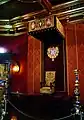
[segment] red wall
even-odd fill
[[[69,95],[73,95],[74,84],[75,80],[75,76],[73,71],[76,67],[77,68],[80,70],[79,76],[80,84],[80,90],[81,100],[84,100],[84,96],[83,92],[84,88],[84,67],[83,69],[84,63],[84,39],[83,41],[84,35],[84,24],[68,24],[65,26],[66,42],[66,53],[67,69],[67,87]],[[23,36],[13,37],[0,37],[0,45],[4,46],[11,50],[17,54],[14,58],[18,60],[20,63],[22,67],[20,68],[24,69],[22,71],[22,75],[21,73],[14,75],[13,76],[12,83],[12,87],[11,85],[13,91],[15,91],[19,90],[20,92],[29,93],[27,92],[32,91],[27,87],[31,87],[30,86],[31,79],[26,78],[29,76],[26,76],[27,66],[28,65],[26,61],[29,59],[31,63],[32,59],[28,57],[27,51],[29,50],[28,47],[28,43],[27,45],[28,40],[28,36],[26,35],[21,35]],[[35,79],[35,91],[37,92],[39,88],[39,84],[37,88],[38,79],[37,82]],[[38,56],[37,58],[34,59],[38,59]],[[36,48],[37,47],[33,48],[36,49]],[[39,55],[38,51],[36,54],[38,53]],[[40,70],[35,70],[38,71]]]
[[[84,100],[84,93],[83,95],[84,87],[84,67],[83,69],[84,63],[84,42],[83,37],[84,39],[84,24],[67,24],[65,28],[66,38],[66,52],[67,68],[67,79],[68,87],[68,91],[70,95],[73,95],[73,92],[75,80],[75,76],[73,71],[76,67],[77,68],[81,71],[79,73],[80,89],[80,96],[81,100]]]
[[[41,41],[40,41],[35,38],[31,36],[28,36],[28,56],[27,54],[28,60],[28,66],[27,67],[28,71],[28,75],[27,73],[28,77],[28,82],[27,80],[28,86],[28,94],[39,94],[40,92],[40,86],[41,72]]]
[[[15,38],[16,44],[17,47],[15,49],[16,53],[17,54],[13,56],[13,60],[18,61],[20,65],[20,72],[18,73],[13,73],[11,77],[12,77],[11,88],[13,89],[10,89],[14,92],[19,91],[19,92],[27,94],[27,47],[28,43],[27,38],[29,38],[25,35],[21,36]]]
[[[11,79],[10,81],[11,85],[10,83],[11,91],[13,92],[17,92],[17,91],[21,93],[30,94],[39,94],[40,92],[40,87],[41,71],[41,42],[33,37],[31,36],[29,36],[25,34],[26,35],[22,35],[17,37],[0,37],[0,45],[7,48],[10,52],[11,50],[13,54],[14,53],[12,57],[12,60],[16,62],[20,63],[20,72],[18,73],[11,73]]]
[[[13,56],[13,60],[16,61],[18,61],[20,64],[21,71],[20,72],[16,74],[12,74],[11,77],[10,84],[11,82],[11,91],[14,92],[18,91],[23,93],[27,93],[27,83],[26,85],[27,81],[26,70],[27,72],[26,68],[27,69],[26,65],[27,67],[27,61],[26,63],[27,59],[27,46],[28,36],[26,35],[20,35],[22,36],[14,37],[0,37],[0,45],[6,47],[8,50],[13,52],[14,53],[16,54]]]

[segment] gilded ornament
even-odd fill
[[[48,57],[52,59],[53,62],[54,60],[58,55],[59,53],[59,48],[57,47],[51,47],[47,49],[47,53]]]

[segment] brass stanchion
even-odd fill
[[[76,120],[82,120],[83,116],[83,113],[81,109],[80,99],[80,95],[79,82],[79,70],[77,69],[75,69],[74,72],[76,78],[75,81],[75,87],[74,91],[75,101],[74,105],[75,111],[76,117],[75,115]]]
[[[76,114],[80,114],[80,98],[79,85],[79,70],[75,69],[74,72],[76,78],[75,81],[75,87],[74,92],[75,100],[75,104],[74,105]]]
[[[7,97],[8,91],[7,93],[8,85],[8,78],[4,81],[3,79],[4,83],[3,81],[4,85],[3,86],[4,91],[3,98],[1,102],[1,115],[0,120],[3,120],[7,113]]]

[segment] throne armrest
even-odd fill
[[[40,88],[45,87],[45,83],[46,82],[42,81],[40,83]]]

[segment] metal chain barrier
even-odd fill
[[[81,111],[80,99],[78,98],[80,98],[79,85],[78,71],[76,68],[74,71],[76,77],[75,84],[74,94],[75,98],[74,109],[75,110],[74,113],[67,116],[61,118],[53,119],[51,120],[64,120],[68,118],[73,118],[74,116],[75,120],[76,120],[77,116],[80,120],[83,120],[84,113]],[[7,113],[7,102],[16,110],[20,113],[26,117],[30,118],[34,120],[44,120],[44,119],[33,117],[35,116],[31,116],[18,109],[15,105],[11,103],[12,102],[8,100],[7,94],[8,92],[7,93],[8,86],[6,85],[8,85],[7,81],[0,81],[0,83],[2,86],[3,87],[4,87],[5,92],[3,96],[2,104],[3,106],[2,110],[2,114],[0,120],[3,120],[5,116]]]
[[[13,104],[8,100],[8,103],[16,110],[23,115],[34,120],[44,120],[42,119],[36,118],[27,114],[20,110]]]
[[[45,119],[36,118],[33,116],[31,116],[27,114],[20,110],[8,100],[9,104],[20,113],[25,116],[29,118],[32,118],[34,120],[43,120]],[[63,120],[74,116],[75,114],[75,113],[61,118],[55,119],[51,119],[54,120]]]
[[[55,119],[52,120],[63,120],[74,116],[76,114],[72,114],[61,118]]]

